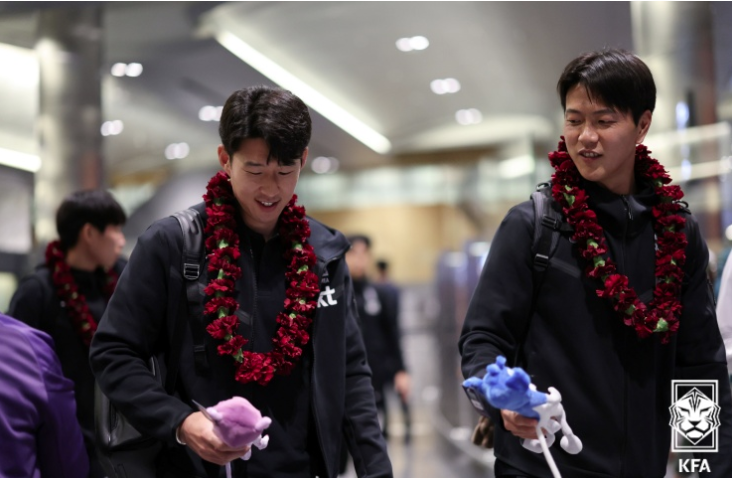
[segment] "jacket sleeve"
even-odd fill
[[[140,238],[122,275],[92,341],[90,355],[91,366],[102,391],[138,431],[175,445],[175,429],[193,410],[179,399],[169,395],[147,368],[146,361],[154,354],[158,354],[163,347],[169,347],[170,334],[168,325],[175,323],[182,287],[180,268],[182,233],[173,218],[166,218],[150,227]],[[177,326],[185,326],[184,320]],[[168,316],[174,318],[166,322]]]
[[[367,363],[365,349],[361,333],[357,321],[357,308],[351,279],[348,275],[344,283],[347,308],[345,317],[346,363],[344,433],[350,453],[353,458],[357,475],[362,478],[387,478],[393,476],[390,462],[378,420],[371,380],[371,372]]]
[[[76,419],[76,407],[73,382],[63,376],[60,363],[52,347],[44,343],[42,347],[36,347],[35,355],[39,368],[39,375],[44,399],[38,411],[42,419],[42,426],[38,427],[37,443],[39,468],[43,477],[56,478],[72,478],[86,476],[89,466],[89,462],[80,427]]]
[[[17,319],[36,329],[42,329],[42,319],[45,313],[44,305],[48,303],[47,292],[40,279],[36,274],[32,274],[21,281],[11,300],[8,311],[8,315]]]
[[[525,202],[511,209],[500,225],[491,244],[488,256],[475,291],[469,305],[458,346],[462,359],[462,371],[465,378],[485,375],[487,365],[493,363],[498,355],[506,356],[511,367],[517,346],[522,339],[530,320],[533,278],[531,253],[533,232],[533,211],[531,202]],[[502,423],[496,409],[488,410],[496,423]]]
[[[719,453],[701,453],[696,457],[708,459],[711,472],[699,473],[705,477],[732,477],[732,463],[727,452],[732,449],[732,403],[724,344],[716,320],[712,287],[707,275],[708,257],[708,250],[694,218],[689,215],[686,225],[688,243],[684,282],[682,290],[682,312],[677,342],[676,369],[676,379],[717,379],[718,389],[718,403],[721,408],[719,417],[721,422],[718,435]]]
[[[732,261],[727,261],[722,274],[719,292],[719,297],[716,310],[716,314],[721,334],[725,344],[728,373],[732,376]]]

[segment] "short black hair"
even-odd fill
[[[89,223],[102,233],[109,225],[123,225],[126,221],[126,214],[120,205],[109,192],[102,190],[83,190],[71,194],[64,199],[57,211],[56,218],[56,225],[60,240],[62,250],[67,251],[77,244],[80,232],[84,225]]]
[[[239,90],[230,95],[223,108],[219,126],[219,134],[225,150],[231,157],[238,150],[243,140],[251,138],[262,138],[269,146],[269,159],[274,158],[280,164],[290,166],[301,158],[310,141],[312,125],[308,109],[302,100],[286,89],[266,86],[254,86]]]
[[[389,265],[388,261],[381,259],[382,260],[377,260],[376,265],[377,269],[382,272],[386,272],[388,270],[389,266]]]
[[[572,60],[565,68],[558,82],[557,87],[563,110],[566,110],[566,98],[570,89],[579,84],[585,88],[590,96],[623,113],[631,113],[636,125],[645,110],[654,111],[656,99],[656,88],[651,71],[645,63],[636,56],[627,51],[619,49],[608,49],[600,51],[586,53]]]
[[[356,243],[360,242],[364,244],[369,251],[371,248],[371,240],[367,235],[359,234],[355,234],[353,235],[348,236],[348,241],[351,245],[352,246]]]

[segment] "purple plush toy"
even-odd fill
[[[220,402],[215,406],[206,409],[214,423],[214,432],[224,443],[233,448],[239,448],[245,446],[255,446],[261,450],[267,447],[269,436],[262,436],[262,432],[271,425],[271,418],[261,416],[260,411],[244,398],[236,396],[230,399]],[[242,458],[246,460],[250,458],[251,450]]]
[[[241,458],[248,461],[252,452],[251,447],[255,446],[261,450],[267,447],[270,436],[262,436],[263,431],[270,426],[272,420],[268,417],[263,417],[260,411],[247,400],[238,396],[222,401],[212,407],[205,408],[194,401],[199,408],[214,424],[214,434],[231,448],[240,448],[248,445],[251,449]],[[227,464],[227,477],[231,477],[231,465]]]

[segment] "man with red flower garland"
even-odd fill
[[[335,478],[343,435],[346,439],[359,476],[392,477],[391,467],[379,426],[364,347],[358,325],[353,289],[345,261],[349,244],[342,234],[306,217],[304,208],[296,205],[295,187],[307,156],[312,124],[306,104],[287,90],[260,86],[241,89],[228,98],[220,119],[218,158],[223,170],[210,180],[203,203],[193,206],[204,222],[205,260],[201,268],[201,311],[189,320],[182,266],[184,236],[174,217],[157,221],[140,238],[91,346],[91,363],[102,390],[138,430],[165,443],[165,449],[158,461],[158,477],[224,477],[224,465],[231,462],[234,477]],[[249,449],[229,449],[213,431],[213,423],[193,406],[195,401],[207,407],[234,396],[243,396],[271,420],[268,449],[254,452],[248,461],[239,460]],[[184,328],[175,393],[169,396],[145,366],[148,356],[163,352],[164,361],[176,326]]]
[[[684,195],[641,143],[651,123],[656,93],[652,73],[640,59],[625,51],[609,50],[581,55],[567,65],[557,85],[565,115],[564,134],[558,150],[548,155],[554,168],[549,204],[562,218],[558,241],[540,283],[534,284],[534,268],[541,267],[533,242],[535,223],[531,200],[514,207],[501,223],[468,311],[459,344],[464,377],[485,375],[485,367],[502,354],[526,370],[539,390],[559,389],[567,416],[585,447],[575,456],[554,448],[553,455],[564,477],[664,477],[671,443],[670,411],[673,379],[717,380],[721,426],[718,430],[718,453],[700,453],[711,471],[702,476],[732,477],[732,462],[726,452],[732,448],[732,401],[727,383],[725,351],[717,324],[711,291],[706,274],[709,253],[693,216],[677,202]],[[496,477],[551,477],[543,457],[521,447],[520,439],[536,438],[536,421],[507,410],[488,411],[495,423]]]
[[[90,460],[90,478],[103,478],[105,474],[96,458],[94,442],[94,378],[88,360],[90,342],[125,263],[119,256],[126,241],[121,229],[127,219],[122,208],[109,192],[102,190],[87,190],[73,193],[64,199],[57,212],[56,223],[59,239],[48,244],[45,263],[21,282],[10,303],[9,315],[49,334],[53,339],[64,375],[73,381],[77,405],[76,411]]]

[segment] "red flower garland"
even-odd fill
[[[677,213],[681,207],[678,201],[684,196],[679,186],[668,186],[672,179],[660,163],[649,156],[650,151],[643,145],[636,146],[635,171],[637,176],[650,182],[659,201],[652,209],[656,242],[656,261],[655,270],[656,284],[652,301],[647,306],[639,300],[635,291],[629,287],[628,277],[618,273],[615,263],[609,258],[602,257],[607,251],[603,228],[599,225],[595,212],[588,207],[588,195],[580,186],[580,175],[567,150],[563,136],[556,151],[549,154],[550,162],[556,171],[553,175],[552,195],[561,206],[568,223],[574,227],[573,238],[580,253],[591,265],[585,270],[588,277],[601,279],[605,288],[597,290],[597,295],[610,300],[626,325],[633,327],[640,338],[648,337],[653,333],[662,333],[662,343],[668,343],[671,335],[677,332],[682,306],[680,299],[687,242],[686,236],[682,231],[686,220]]]
[[[284,304],[284,312],[279,313],[275,321],[280,325],[273,340],[274,349],[266,353],[252,352],[242,350],[249,341],[237,333],[239,321],[235,314],[239,306],[236,300],[235,284],[242,274],[242,270],[236,263],[239,256],[239,238],[235,231],[235,201],[228,176],[223,172],[219,172],[210,180],[204,198],[208,217],[204,230],[210,280],[204,291],[206,296],[204,315],[214,317],[206,329],[211,336],[225,342],[217,347],[219,355],[231,355],[238,364],[235,377],[238,382],[245,383],[255,381],[261,385],[267,385],[275,374],[289,375],[302,354],[302,348],[310,339],[309,330],[317,304],[316,298],[319,293],[318,276],[311,271],[317,259],[312,247],[306,242],[311,235],[304,207],[296,206],[297,195],[293,196],[281,214],[279,221],[279,232],[286,247],[284,258],[289,270],[284,274],[288,284]]]
[[[97,328],[97,323],[90,312],[84,295],[79,292],[79,288],[71,274],[70,268],[66,261],[66,256],[60,247],[60,241],[54,241],[48,244],[45,252],[46,264],[51,273],[52,282],[56,289],[56,293],[71,319],[77,334],[88,347]],[[108,301],[117,285],[118,276],[114,270],[110,269],[107,273],[106,282],[104,286],[104,294]]]

